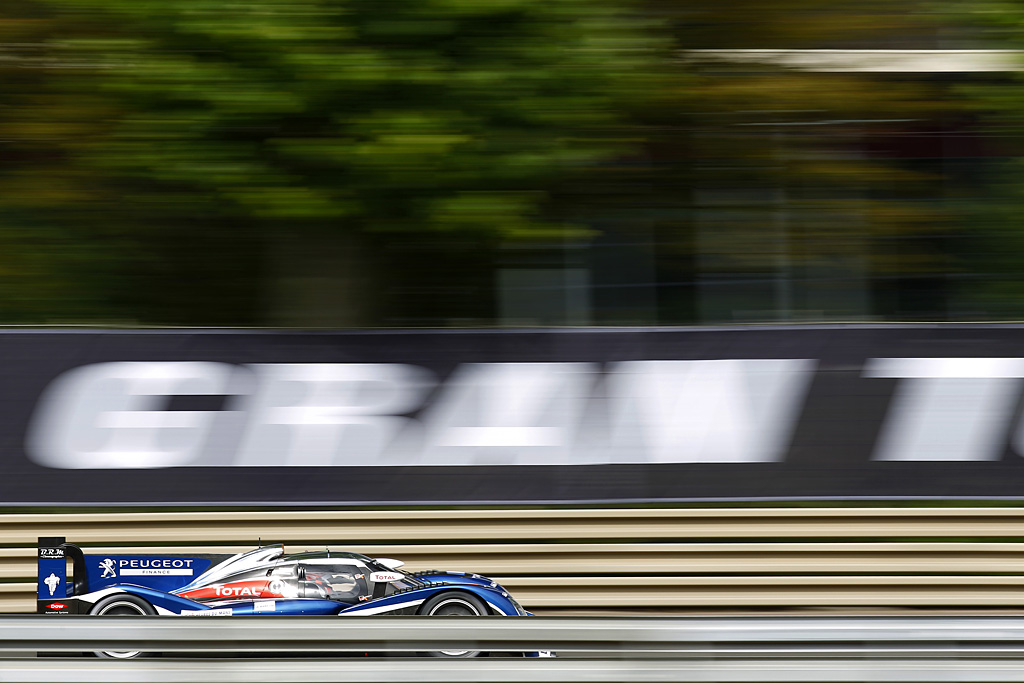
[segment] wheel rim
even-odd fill
[[[440,602],[431,608],[429,615],[433,616],[454,617],[481,616],[480,612],[474,604],[460,597],[450,597]],[[454,657],[464,656],[473,651],[469,650],[440,650],[443,655]]]
[[[143,607],[137,603],[125,600],[113,602],[105,606],[95,614],[105,616],[145,616],[148,614]],[[102,655],[110,658],[127,659],[136,657],[140,655],[142,651],[100,651]]]

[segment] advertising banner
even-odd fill
[[[0,504],[412,504],[875,499],[1024,498],[1024,327],[1013,325],[842,326],[639,329],[336,332],[125,330],[5,330],[0,337]]]

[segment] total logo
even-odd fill
[[[258,597],[262,595],[262,591],[257,588],[246,586],[214,586],[217,596],[226,597],[241,597],[245,596]]]
[[[279,579],[275,579],[269,583],[265,580],[251,580],[239,581],[226,584],[204,586],[179,593],[180,596],[191,600],[201,600],[215,598],[232,598],[239,599],[265,597],[294,597],[294,589],[289,590],[287,584]]]

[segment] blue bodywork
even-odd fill
[[[392,560],[381,561],[354,553],[327,551],[286,556],[280,546],[269,546],[233,556],[135,555],[86,555],[76,546],[64,543],[62,539],[45,539],[52,547],[44,547],[40,538],[39,573],[39,611],[47,613],[95,613],[104,600],[115,594],[131,595],[151,606],[158,614],[185,616],[224,615],[330,615],[417,614],[421,605],[442,593],[459,592],[475,596],[492,615],[525,616],[526,612],[499,583],[475,573],[432,571],[407,574],[396,569],[402,563]],[[65,552],[74,563],[75,575],[73,581],[66,574]],[[338,586],[330,581],[348,581],[349,592],[335,591]]]
[[[85,555],[81,549],[58,538],[39,538],[37,612],[48,614],[153,614],[186,617],[289,615],[350,616],[434,614],[466,616],[481,615],[530,616],[501,584],[478,574],[446,571],[402,572],[398,560],[376,559],[355,553],[326,550],[285,556],[281,545],[268,546],[231,556],[135,555]],[[477,656],[479,651],[440,651],[443,656]],[[138,656],[137,652],[103,654],[115,657]],[[72,561],[73,575],[67,574],[67,560]],[[544,656],[550,653],[523,653],[527,656]]]

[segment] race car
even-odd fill
[[[38,539],[38,614],[159,615],[190,617],[256,615],[320,615],[531,616],[500,584],[479,574],[433,570],[408,573],[401,571],[402,561],[328,549],[285,556],[282,544],[262,546],[237,555],[90,555],[59,536]],[[428,654],[445,657],[478,657],[481,652],[470,650],[432,652]],[[141,655],[136,651],[96,653],[106,657],[131,658]],[[66,569],[69,558],[73,566],[70,581]],[[549,653],[528,653],[528,656],[545,656]]]

